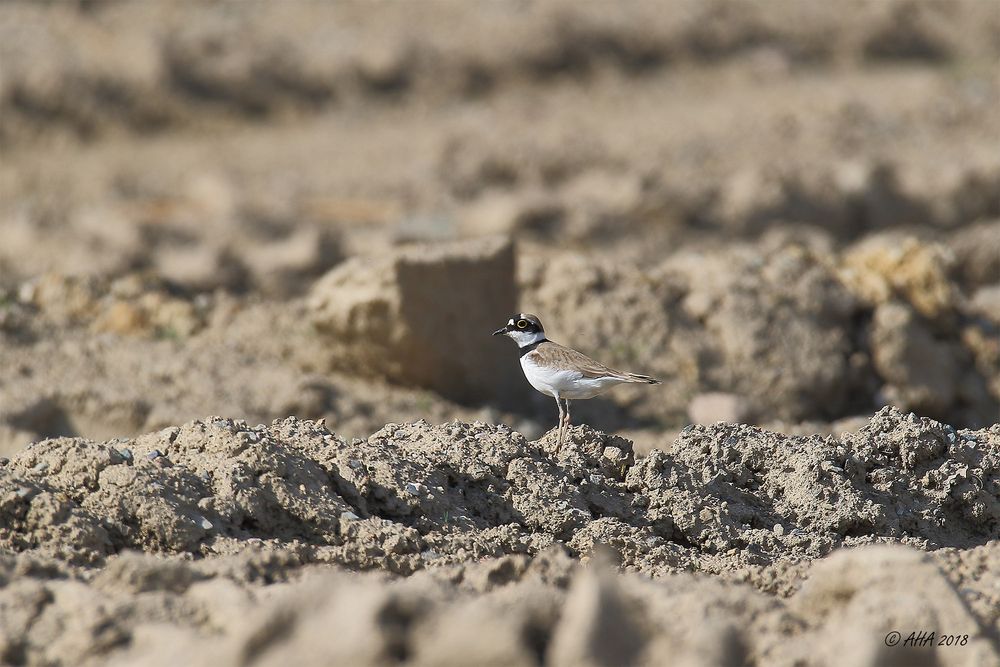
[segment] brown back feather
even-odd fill
[[[632,374],[613,369],[575,350],[550,341],[540,343],[528,356],[539,365],[556,368],[578,370],[586,378],[609,377],[619,378],[623,381],[648,381]]]

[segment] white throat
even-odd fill
[[[542,341],[545,340],[545,335],[543,331],[531,332],[524,332],[515,330],[507,333],[507,335],[515,341],[519,348],[523,348]]]

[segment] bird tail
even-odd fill
[[[646,375],[631,373],[625,373],[624,376],[627,382],[653,384],[661,384],[661,380]]]

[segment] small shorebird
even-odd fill
[[[660,384],[659,380],[648,376],[611,369],[578,351],[548,340],[540,321],[535,315],[520,313],[510,319],[506,325],[492,334],[511,337],[520,348],[520,362],[526,379],[537,391],[555,398],[559,413],[557,454],[563,442],[566,428],[570,425],[569,400],[589,399],[617,385],[627,383]]]

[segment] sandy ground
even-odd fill
[[[854,2],[846,10],[818,2],[500,3],[13,2],[0,5],[0,663],[20,665],[246,664],[763,665],[1000,665],[1000,113],[1000,10],[993,2]],[[539,314],[550,337],[616,366],[661,377],[660,387],[626,387],[574,407],[571,443],[554,453],[555,406],[524,383],[512,344],[488,335],[518,309]],[[932,647],[905,642],[919,631],[936,632]]]

